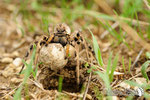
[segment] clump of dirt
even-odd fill
[[[86,81],[87,83],[88,77],[89,73],[88,75],[87,70],[83,65],[81,66],[80,67],[80,82],[78,85],[77,83],[76,70],[76,66],[70,66],[68,65],[66,66],[62,69],[57,71],[57,72],[50,69],[51,68],[45,67],[42,65],[40,65],[40,72],[38,76],[38,81],[43,85],[44,89],[51,90],[59,89],[58,88],[58,84],[59,76],[63,77],[62,90],[69,92],[79,92],[81,90],[82,86]]]

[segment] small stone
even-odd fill
[[[19,79],[15,77],[11,79],[11,82],[16,83],[22,82],[23,80],[24,79]]]
[[[3,63],[10,63],[14,60],[11,58],[7,57],[5,58],[4,58],[0,61]]]
[[[20,58],[16,58],[13,62],[14,65],[17,66],[21,65],[22,61],[22,59]]]
[[[10,77],[14,71],[12,70],[14,69],[9,66],[8,66],[3,70],[2,74],[6,79],[9,75]]]
[[[19,55],[18,51],[14,51],[12,54],[14,58],[14,56],[19,56]]]

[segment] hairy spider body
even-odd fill
[[[38,60],[38,56],[40,49],[44,46],[48,46],[49,43],[58,43],[62,45],[63,47],[66,46],[66,53],[67,57],[69,53],[70,37],[70,33],[71,31],[69,27],[70,26],[65,25],[67,24],[62,23],[62,24],[55,25],[57,26],[54,28],[54,33],[50,33],[50,36],[42,35],[39,39],[35,40],[35,42],[31,44],[29,50],[27,51],[25,56],[24,59],[27,60],[27,59],[30,55],[30,53],[31,53],[33,49],[33,45],[35,44],[37,48],[36,47],[36,52],[35,63],[36,65]],[[21,73],[24,67],[24,64],[20,72]],[[50,26],[48,30],[49,32],[50,28]]]
[[[90,46],[89,47],[85,44],[87,44],[84,39],[83,39],[81,35],[81,31],[75,31],[75,32],[71,34],[71,30],[70,29],[68,25],[67,27],[67,25],[63,23],[64,24],[59,24],[54,28],[54,32],[49,34],[51,35],[50,36],[42,35],[39,39],[35,40],[35,42],[31,45],[30,46],[30,47],[25,56],[24,59],[27,60],[27,59],[30,55],[30,51],[31,53],[33,49],[33,45],[35,44],[37,48],[36,49],[36,54],[34,64],[36,65],[38,61],[38,57],[41,49],[44,45],[46,47],[51,43],[58,43],[62,45],[64,47],[65,47],[66,52],[65,56],[66,55],[65,59],[67,59],[69,56],[70,46],[74,47],[75,49],[75,54],[77,58],[76,76],[77,76],[77,84],[79,84],[80,83],[79,78],[80,74],[79,76],[79,63],[80,65],[79,58],[79,50],[80,50],[79,48],[81,47],[85,49],[86,49],[87,58],[89,58],[88,55],[89,57],[88,49],[92,50]],[[20,72],[21,73],[24,67],[24,64]],[[48,28],[49,32],[51,31],[50,27]]]

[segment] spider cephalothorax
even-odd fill
[[[48,45],[50,43],[59,43],[63,46],[67,46],[65,45],[69,44],[70,37],[71,31],[69,27],[69,26],[64,23],[60,24],[57,24],[55,28],[54,27],[54,32],[52,33],[50,33],[50,35],[47,41],[46,40],[46,45]]]

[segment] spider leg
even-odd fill
[[[36,66],[38,62],[38,58],[39,52],[41,47],[38,45],[36,47],[36,52],[34,62],[34,68],[32,69],[36,68]]]
[[[25,62],[29,56],[30,53],[33,49],[33,44],[29,47],[31,48],[27,51],[25,56],[24,58]],[[24,64],[23,64],[21,69],[19,73],[20,75],[23,70],[25,66]]]
[[[68,59],[69,55],[69,51],[70,45],[68,43],[66,46],[66,56]]]
[[[19,73],[20,75],[23,70],[25,66],[24,63]]]
[[[79,57],[80,47],[84,47],[86,52],[87,61],[89,62],[90,58],[89,60],[89,54],[90,52],[88,50],[88,46],[82,35],[80,30],[75,32],[74,33],[72,36],[73,40],[75,43],[76,54],[77,62],[76,60],[77,63],[76,70],[77,84],[81,83],[80,82],[80,78],[79,80],[80,74],[80,64]]]
[[[54,34],[52,34],[48,39],[46,42],[46,44],[47,46],[49,42],[51,42],[54,37]]]
[[[42,46],[46,44],[48,40],[49,40],[47,36],[43,35],[43,37],[42,35],[40,41],[36,46],[36,53],[34,61],[34,68],[32,69],[35,69],[37,64],[38,64],[38,59],[40,50],[42,47]],[[53,39],[53,38],[52,37],[52,39]]]
[[[43,45],[44,44],[45,44],[47,40],[47,36],[43,35],[44,36],[41,36],[39,41],[35,41],[34,44],[33,42],[29,49],[26,53],[25,57],[24,58],[25,62],[27,59],[30,55],[30,54],[33,50],[33,46],[35,43],[36,47],[36,53],[34,63],[34,65],[36,65],[38,60],[38,54],[40,50],[40,49]],[[24,63],[19,73],[21,73],[25,66]]]
[[[77,57],[77,61],[76,72],[77,82],[78,86],[80,82],[79,75],[80,77],[79,68],[80,64],[79,59],[79,46],[77,45],[75,46]]]
[[[73,34],[75,35],[71,37],[73,41],[72,40],[72,44],[75,48],[77,60],[76,61],[77,65],[76,66],[76,78],[78,79],[76,79],[78,86],[80,82],[80,77],[79,79],[80,75],[80,70],[79,72],[80,68],[79,55],[79,48],[80,42],[79,41],[79,37],[77,37],[77,34]]]

